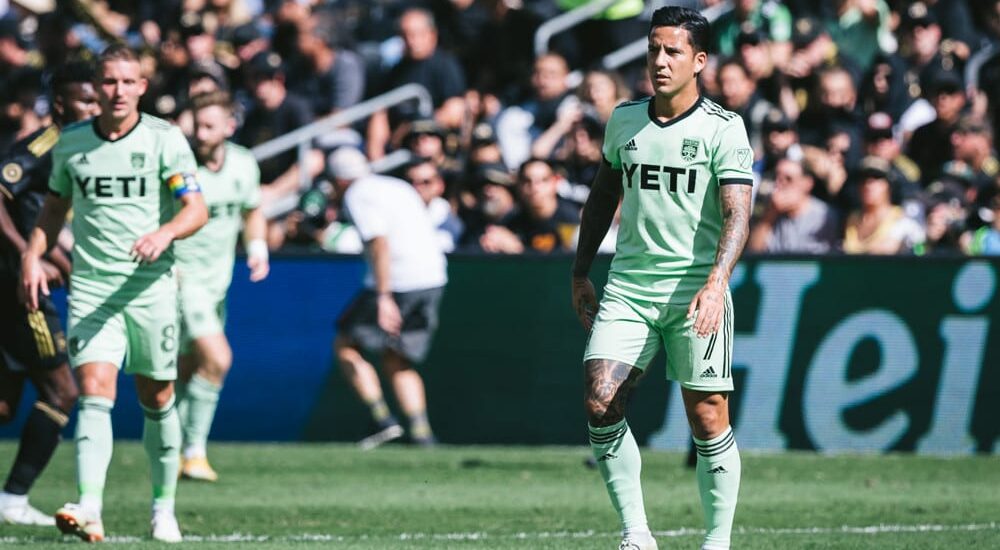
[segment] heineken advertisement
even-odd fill
[[[733,418],[741,448],[765,450],[801,449],[828,452],[910,452],[955,454],[1000,452],[1000,291],[1000,261],[838,257],[785,259],[764,257],[742,261],[731,282],[735,306]],[[571,258],[454,256],[449,259],[449,282],[441,308],[441,325],[426,363],[419,367],[426,380],[430,418],[441,441],[456,444],[586,444],[581,361],[586,335],[571,312],[568,275]],[[358,257],[275,257],[268,281],[249,284],[244,263],[238,261],[229,303],[229,327],[236,362],[224,389],[212,438],[228,440],[268,440],[353,441],[371,433],[366,411],[351,393],[332,361],[331,343],[336,317],[360,286],[364,265]],[[627,415],[639,443],[653,448],[687,450],[690,439],[677,385],[665,381],[664,356],[655,359],[634,393]],[[131,380],[121,379],[114,419],[116,437],[140,437],[142,420]],[[0,437],[15,437],[34,396],[28,393],[22,403],[17,425],[0,428]],[[611,259],[601,257],[594,267],[595,284],[601,286]]]

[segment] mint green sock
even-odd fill
[[[107,471],[113,454],[113,438],[111,412],[115,402],[104,397],[83,395],[79,400],[79,411],[75,432],[78,487],[79,488],[81,505],[100,516]]]
[[[697,480],[705,518],[706,538],[702,549],[707,550],[728,550],[730,546],[730,538],[737,501],[741,476],[741,460],[732,429],[728,427],[725,432],[710,440],[700,440],[693,437],[698,455],[696,469]]]
[[[222,386],[214,384],[200,376],[195,374],[185,386],[183,396],[178,403],[184,444],[186,448],[192,447],[204,450],[207,444],[209,434],[214,418]]]
[[[175,406],[175,400],[173,396],[163,409],[154,409],[143,406],[144,419],[143,443],[150,462],[154,506],[172,504],[175,496],[179,467],[179,454],[181,443],[181,432],[179,419]]]
[[[648,531],[647,521],[643,501],[640,478],[641,472],[641,459],[638,446],[625,420],[613,425],[604,427],[589,426],[591,447],[613,505],[620,517],[624,533]]]

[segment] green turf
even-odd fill
[[[256,548],[508,548],[561,549],[616,548],[617,521],[597,472],[584,466],[585,448],[530,448],[454,447],[428,451],[397,446],[366,453],[344,445],[270,445],[212,444],[211,455],[222,481],[215,485],[181,482],[177,511],[184,535],[201,537],[190,544],[199,548],[238,548],[251,545]],[[947,459],[909,456],[821,456],[812,454],[746,455],[734,548],[758,549],[809,548],[1000,548],[1000,515],[1000,458],[985,457]],[[701,514],[692,471],[682,468],[682,455],[644,451],[644,489],[652,530],[660,532],[661,548],[698,548]],[[104,525],[117,546],[155,546],[135,539],[147,535],[149,489],[146,459],[139,443],[117,444],[105,498]],[[49,512],[75,496],[72,446],[64,444],[31,495],[33,504]],[[0,525],[0,545],[66,548],[55,530]],[[6,468],[15,451],[12,441],[0,442],[1,467]],[[893,532],[859,532],[855,528],[881,526]],[[239,533],[238,542],[210,540]],[[921,526],[933,526],[922,532],[911,532]]]

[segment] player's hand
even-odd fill
[[[156,261],[172,242],[173,236],[166,231],[160,229],[139,238],[132,247],[131,254],[134,261],[146,263],[151,263]]]
[[[379,327],[387,333],[393,336],[399,336],[402,326],[402,318],[400,310],[393,297],[389,292],[384,294],[379,294],[377,298],[377,320]]]
[[[699,337],[706,337],[718,331],[724,314],[726,285],[710,281],[698,291],[688,308],[687,319],[696,318],[692,328]]]
[[[22,257],[22,291],[25,304],[29,311],[37,311],[39,302],[38,297],[39,289],[43,295],[49,296],[49,291],[46,274],[41,264],[42,260],[38,257],[31,254],[28,254]]]
[[[258,282],[266,278],[269,273],[269,262],[268,257],[252,255],[247,257],[247,265],[250,270],[250,282]]]
[[[585,330],[589,332],[591,330],[597,310],[597,302],[595,289],[589,277],[578,277],[574,276],[571,283],[572,301],[573,308],[581,323]]]

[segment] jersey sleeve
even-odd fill
[[[248,186],[244,197],[243,198],[242,209],[246,211],[254,209],[260,206],[260,172],[259,167],[255,159],[250,154],[246,154],[246,169],[248,173]]]
[[[365,189],[363,182],[360,186],[356,181],[345,195],[345,204],[349,217],[361,236],[363,241],[367,242],[377,237],[386,235],[388,231],[388,220],[385,219],[384,210],[378,207],[377,198],[373,190]]]
[[[190,192],[201,192],[196,180],[197,166],[193,153],[179,128],[171,127],[166,132],[160,155],[160,167],[159,176],[161,181],[168,185],[174,197],[178,198]]]
[[[620,148],[617,143],[618,127],[618,111],[617,109],[612,112],[606,125],[605,135],[602,150],[602,154],[605,162],[616,170],[621,170]]]
[[[751,169],[753,161],[753,154],[742,118],[735,116],[721,128],[718,138],[718,143],[712,162],[712,172],[718,180],[719,185],[736,184],[753,185],[753,174]]]
[[[64,148],[57,145],[52,151],[52,168],[49,178],[48,185],[50,192],[63,198],[70,198],[72,193],[72,185],[67,163],[68,157]]]

